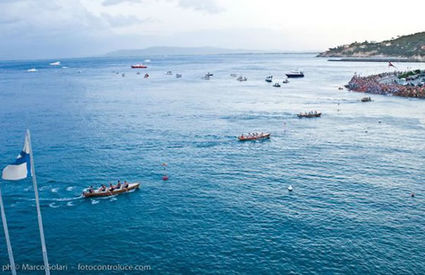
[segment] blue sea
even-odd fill
[[[78,273],[78,265],[138,265],[155,274],[238,274],[280,273],[286,274],[425,274],[425,100],[372,95],[373,102],[361,103],[362,94],[337,89],[349,81],[355,72],[363,75],[390,71],[387,63],[331,62],[310,54],[229,54],[198,56],[149,56],[138,58],[99,58],[61,59],[61,66],[49,66],[54,60],[0,61],[0,168],[13,161],[22,148],[26,128],[30,129],[49,261],[53,265],[66,265],[65,273]],[[1,185],[16,264],[43,265],[32,181],[27,179],[17,182],[1,181]],[[131,193],[100,199],[83,199],[80,194],[86,186],[114,183],[118,180],[141,183],[140,189]],[[271,73],[276,80],[282,80],[284,72],[302,68],[306,76],[276,88],[263,80]],[[254,131],[271,132],[271,140],[240,143],[235,136]],[[9,264],[3,232],[0,236],[0,266]],[[322,111],[322,118],[298,119],[296,113],[312,110]],[[399,63],[399,69],[425,68],[425,64]],[[130,69],[131,64],[142,63],[150,59],[147,70]],[[130,271],[91,271],[87,274],[130,273]],[[168,181],[162,181],[163,163],[167,163]],[[246,82],[236,81],[232,73],[248,77]],[[209,80],[200,79],[207,71],[215,75]],[[180,79],[165,73],[170,70],[183,75]],[[26,72],[35,67],[38,72]],[[289,184],[295,189],[288,193]]]

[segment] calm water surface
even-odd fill
[[[310,55],[252,54],[234,55],[150,57],[148,80],[128,66],[142,62],[144,58],[94,58],[61,60],[65,68],[48,66],[53,60],[0,62],[0,166],[4,167],[17,155],[23,144],[25,128],[31,129],[49,259],[52,264],[67,264],[69,273],[75,272],[78,264],[111,264],[150,265],[153,273],[285,273],[304,274],[425,273],[425,204],[425,101],[373,95],[372,103],[359,103],[362,94],[338,90],[354,73],[369,74],[388,70],[386,63],[358,63],[328,62]],[[31,179],[18,182],[1,182],[16,263],[43,264]],[[81,199],[81,190],[89,185],[114,182],[118,179],[141,182],[140,191],[111,198]],[[263,80],[266,75],[282,76],[285,71],[302,67],[306,76],[276,89]],[[270,131],[273,138],[262,142],[239,143],[235,136],[252,131]],[[296,113],[311,110],[323,111],[322,119],[297,119]],[[0,233],[0,264],[8,264],[4,236]],[[161,181],[163,161],[168,163],[169,182]],[[230,77],[230,73],[244,74],[249,80],[241,83]],[[425,68],[425,64],[399,64],[403,68]],[[184,74],[181,80],[165,74],[168,70]],[[215,74],[209,81],[200,79],[208,71]],[[36,66],[38,72],[30,73],[25,70]],[[286,188],[291,184],[295,188],[291,194]]]

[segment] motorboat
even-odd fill
[[[173,74],[172,71],[168,71],[167,70],[166,75],[172,75]]]
[[[273,76],[271,75],[267,76],[266,75],[265,81],[271,83],[273,79]]]
[[[56,62],[49,63],[49,65],[54,66],[58,66],[62,63],[60,61],[56,61]]]
[[[182,74],[177,73],[176,76],[176,78],[181,78],[182,76]]]
[[[27,72],[35,72],[39,71],[35,68],[30,68],[32,69],[28,69]]]
[[[281,85],[277,82],[276,81],[273,85],[273,87],[281,87]]]
[[[239,76],[236,80],[243,82],[241,81],[247,81],[247,77],[243,76]]]
[[[138,189],[140,185],[140,183],[129,183],[127,188],[124,188],[123,185],[119,188],[113,189],[112,191],[108,188],[105,189],[105,191],[97,190],[92,190],[91,192],[87,190],[83,192],[83,196],[86,198],[95,197],[104,197],[111,196],[128,192],[132,190]]]
[[[302,71],[298,70],[293,70],[295,71],[291,71],[287,73],[286,72],[286,76],[289,78],[300,78],[304,77],[304,75]]]
[[[214,75],[214,74],[209,72],[205,75],[208,75],[210,77]]]
[[[241,136],[238,136],[239,141],[247,141],[254,140],[269,139],[271,134],[269,133],[250,133],[246,135],[242,134]]]
[[[140,69],[147,68],[147,65],[141,64],[135,64],[130,66],[132,67],[130,68],[136,69]]]
[[[310,112],[301,113],[297,114],[298,118],[310,118],[321,117],[321,112],[314,111],[314,112],[312,111]]]
[[[288,78],[284,78],[282,82],[284,84],[290,83],[289,82]]]

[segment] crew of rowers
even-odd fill
[[[301,111],[300,115],[305,116],[311,116],[319,114],[319,112],[315,111],[309,111],[311,112],[306,112],[302,113]]]
[[[109,183],[109,187],[106,187],[103,183],[100,188],[95,191],[97,192],[104,192],[109,191],[111,192],[115,190],[123,189],[127,189],[129,186],[129,185],[126,180],[122,185],[119,179],[116,185],[112,185],[112,183]],[[95,192],[93,186],[91,186],[88,188],[88,192],[91,193]]]

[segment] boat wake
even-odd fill
[[[61,207],[54,202],[53,202],[49,204],[49,207],[53,208],[57,208]]]

